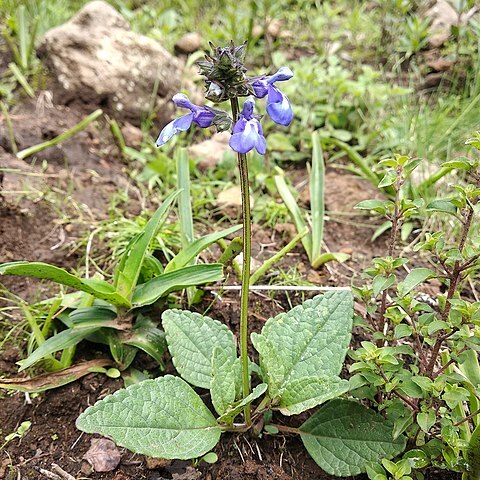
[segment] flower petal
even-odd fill
[[[192,111],[195,111],[198,107],[192,103],[186,95],[181,93],[176,93],[172,98],[173,101],[177,107],[186,108]]]
[[[209,110],[204,107],[198,107],[195,113],[194,112],[194,117],[193,122],[197,124],[199,126],[203,128],[210,127],[215,117],[215,114]]]
[[[159,147],[163,145],[168,141],[176,134],[182,131],[185,131],[189,129],[193,120],[194,113],[190,113],[174,120],[165,126],[162,130],[156,142],[156,146]]]
[[[249,98],[243,103],[242,113],[241,113],[245,119],[250,120],[252,117],[253,112],[255,104],[254,100],[250,98]]]
[[[254,122],[259,122],[254,119],[246,122],[243,131],[235,133],[231,136],[229,144],[231,148],[235,151],[239,153],[246,153],[253,149],[256,145],[258,141],[258,132],[255,126]]]
[[[262,155],[265,155],[266,151],[266,140],[264,136],[260,135],[259,134],[255,147],[258,153]]]
[[[259,98],[263,98],[267,95],[268,91],[268,84],[266,80],[255,80],[252,84],[252,89],[253,87],[255,97]]]
[[[269,91],[267,101],[267,107],[266,109],[268,114],[275,123],[287,126],[290,124],[293,118],[293,112],[289,101],[287,96],[281,93],[279,89],[272,85],[269,85]]]
[[[292,78],[293,76],[293,72],[287,67],[281,67],[276,73],[268,77],[266,81],[268,84],[272,84],[278,81],[286,81]]]

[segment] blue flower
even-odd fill
[[[293,77],[292,71],[287,67],[282,67],[273,75],[254,78],[251,83],[256,97],[259,98],[263,98],[267,95],[267,112],[274,122],[281,125],[288,126],[291,122],[293,118],[293,112],[289,100],[274,84],[278,81],[286,81]]]
[[[229,143],[231,148],[236,152],[244,154],[255,148],[259,154],[264,155],[266,152],[266,141],[263,135],[263,131],[257,116],[253,115],[253,111],[255,103],[252,99],[247,99],[243,105],[243,109],[239,116],[239,118],[234,127],[232,136]]]
[[[165,126],[161,132],[156,142],[156,146],[159,147],[163,145],[168,141],[177,133],[188,130],[193,122],[194,123],[203,128],[210,127],[212,124],[216,115],[216,111],[208,107],[195,105],[191,103],[187,96],[183,94],[176,94],[172,99],[176,106],[188,109],[192,112],[174,120]]]

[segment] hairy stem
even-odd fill
[[[249,361],[248,352],[248,308],[250,277],[251,247],[251,223],[250,200],[248,169],[247,158],[246,154],[237,153],[241,187],[242,205],[243,235],[243,263],[241,285],[240,316],[240,352],[242,367],[242,382],[243,398],[247,397],[250,393]],[[238,98],[232,98],[231,103],[233,120],[236,122],[239,111]],[[247,425],[251,425],[251,407],[249,403],[244,409],[245,421]]]
[[[456,260],[450,276],[449,274],[449,287],[446,300],[445,307],[441,314],[442,321],[446,322],[448,319],[452,304],[451,303],[462,275],[462,266],[460,260]],[[432,377],[437,358],[444,341],[448,339],[456,330],[452,332],[438,337],[436,342],[433,348],[431,357],[427,369],[427,375]],[[462,252],[466,243],[474,214],[474,210],[472,206],[468,205],[468,209],[465,215],[461,237],[459,245],[459,251]]]

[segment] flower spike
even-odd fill
[[[192,112],[174,120],[165,126],[161,132],[156,142],[156,146],[159,147],[163,145],[171,139],[176,134],[189,129],[192,123],[194,123],[202,128],[206,128],[211,126],[216,116],[216,111],[208,107],[195,105],[190,101],[186,95],[178,93],[174,96],[172,100],[179,107],[188,109]]]
[[[293,112],[288,97],[281,92],[274,84],[278,81],[286,81],[293,77],[293,72],[287,67],[282,67],[274,74],[270,76],[257,77],[252,80],[252,85],[256,98],[263,98],[267,95],[267,112],[274,122],[281,125],[288,126],[291,122],[293,118]]]
[[[235,125],[233,131],[229,144],[234,151],[244,154],[255,148],[259,154],[264,155],[266,152],[266,141],[263,135],[263,131],[261,125],[257,116],[253,114],[253,110],[255,104],[253,99],[247,99],[244,104],[238,120]]]

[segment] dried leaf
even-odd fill
[[[30,393],[36,393],[59,387],[72,382],[92,372],[96,368],[109,366],[113,365],[113,360],[105,358],[98,359],[82,362],[69,368],[54,372],[40,375],[33,378],[7,379],[4,378],[0,379],[0,388],[10,389]]]

